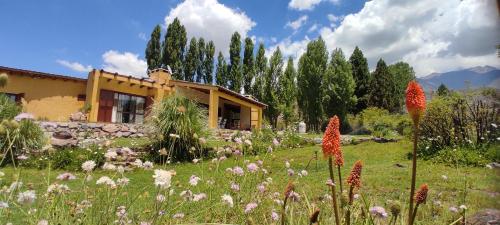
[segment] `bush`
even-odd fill
[[[20,107],[7,96],[5,94],[1,93],[0,94],[0,121],[5,119],[10,120],[11,120],[17,115],[21,112],[21,107]]]
[[[184,161],[199,157],[206,152],[205,146],[203,145],[204,139],[208,134],[207,123],[207,112],[195,102],[181,96],[175,95],[163,99],[163,100],[154,104],[151,115],[147,122],[153,133],[154,147],[152,153],[156,160],[165,160]],[[165,149],[166,153],[158,154],[159,149]]]
[[[377,137],[384,137],[389,138],[393,137],[397,135],[408,135],[411,131],[411,122],[409,118],[405,115],[391,114],[387,110],[374,107],[370,107],[362,111],[357,117],[351,116],[350,119],[354,125],[354,134],[363,134],[366,129],[373,135]]]
[[[484,166],[490,162],[490,159],[486,158],[482,152],[475,149],[468,148],[464,149],[457,149],[447,148],[440,151],[433,158],[432,156],[432,161],[438,163],[442,163],[451,166],[475,166],[480,167]]]
[[[99,147],[94,145],[89,148],[85,149],[81,148],[67,148],[48,151],[43,152],[38,154],[33,154],[26,160],[20,161],[20,165],[28,168],[45,169],[50,165],[52,170],[53,169],[75,171],[81,170],[82,163],[88,160],[93,160],[96,164],[98,168],[103,165],[105,161],[105,156],[104,158],[105,151]]]

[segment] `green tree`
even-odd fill
[[[189,49],[187,53],[184,65],[184,80],[189,81],[194,81],[194,77],[199,64],[198,61],[198,53],[197,42],[196,38],[192,37],[190,42]]]
[[[174,78],[179,79],[183,79],[183,58],[185,51],[187,40],[187,35],[185,27],[181,24],[177,17],[173,22],[168,25],[163,46],[162,61],[164,67],[170,66],[172,70]]]
[[[296,70],[295,70],[292,57],[289,57],[286,68],[284,74],[280,77],[279,82],[278,91],[279,89],[279,94],[280,110],[283,116],[286,128],[296,117],[295,113],[296,97],[297,93],[296,78]]]
[[[441,83],[438,88],[437,91],[437,95],[440,96],[448,96],[450,94],[450,90],[447,87],[447,86],[442,83]]]
[[[203,63],[204,67],[204,83],[212,84],[213,82],[213,72],[214,62],[215,46],[213,41],[209,41],[205,48],[205,59]]]
[[[304,120],[312,131],[319,131],[323,120],[322,94],[319,90],[327,67],[328,57],[328,52],[325,43],[321,37],[308,43],[305,53],[300,57],[298,65],[298,74],[297,78],[298,94],[298,103]]]
[[[229,89],[239,93],[241,90],[242,77],[241,64],[241,55],[240,57],[241,49],[241,37],[239,33],[235,32],[232,36],[230,46],[230,64],[229,69],[230,77],[228,85],[229,85]]]
[[[245,94],[252,94],[252,88],[251,90],[252,81],[255,75],[254,55],[253,53],[254,49],[254,45],[252,39],[248,37],[245,40],[244,52],[243,65],[243,80],[244,86],[243,84]]]
[[[161,35],[161,29],[159,25],[156,25],[147,44],[147,46],[145,51],[145,55],[148,67],[148,70],[156,69],[161,67],[161,45],[160,41]]]
[[[323,105],[325,113],[328,118],[335,115],[339,116],[341,124],[341,131],[345,132],[349,131],[350,127],[348,123],[347,116],[350,109],[356,105],[357,98],[354,94],[355,90],[355,81],[353,77],[350,63],[345,58],[342,50],[337,48],[332,53],[331,59],[324,77],[321,90],[324,92],[323,99]]]
[[[216,84],[223,87],[227,87],[228,75],[228,67],[225,59],[222,53],[220,52],[219,51],[218,58],[218,59],[216,71]]]
[[[408,63],[404,62],[398,62],[388,67],[390,73],[391,73],[394,86],[394,92],[392,96],[392,106],[388,111],[395,112],[402,112],[405,101],[405,93],[408,83],[412,80],[416,79],[414,70]]]
[[[393,107],[393,96],[395,93],[395,83],[391,74],[384,60],[380,59],[377,64],[376,69],[372,75],[369,102],[368,101],[369,106],[376,107],[388,110],[391,110]]]
[[[264,79],[265,83],[264,88],[264,102],[268,105],[264,112],[265,115],[273,126],[276,127],[277,123],[277,119],[280,113],[279,110],[278,85],[278,80],[280,80],[283,73],[283,60],[281,52],[279,46],[273,53],[270,59],[269,66],[265,74],[265,78]]]
[[[361,50],[356,46],[349,60],[352,67],[352,71],[353,77],[355,81],[356,86],[354,94],[356,95],[357,101],[356,106],[351,111],[355,113],[359,113],[365,109],[368,105],[369,92],[370,84],[370,74],[368,65],[367,60],[364,56]]]
[[[265,55],[265,51],[264,44],[260,43],[256,58],[255,73],[255,81],[252,88],[252,93],[258,100],[263,101],[263,95],[264,97],[263,90],[264,80],[263,78],[267,68],[267,59]]]
[[[204,64],[205,58],[205,42],[203,38],[199,38],[197,46],[198,50],[198,63],[196,73],[196,81],[197,83],[201,83],[203,77],[204,78],[205,76],[205,68]]]

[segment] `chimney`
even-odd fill
[[[160,68],[156,69],[154,69],[150,71],[149,71],[148,75],[150,78],[151,79],[158,83],[162,84],[165,83],[169,83],[169,82],[171,79],[171,75],[167,70]]]

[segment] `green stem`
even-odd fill
[[[418,131],[418,124],[414,124],[414,135],[413,146],[412,165],[412,169],[411,186],[408,216],[408,224],[411,225],[413,224],[412,217],[412,216],[414,201],[413,197],[415,192],[416,175],[417,163],[417,151]]]
[[[416,204],[415,208],[413,212],[413,214],[411,218],[411,221],[410,221],[412,225],[414,222],[416,217],[417,211],[419,204]]]
[[[340,225],[339,212],[338,214],[337,200],[335,188],[334,176],[333,167],[332,157],[330,155],[329,159],[328,164],[329,162],[329,168],[330,178],[333,184],[331,187],[332,196],[332,200],[334,211],[335,220],[337,225]]]
[[[286,218],[286,205],[288,197],[289,196],[285,196],[284,203],[282,208],[282,212],[281,225],[285,225],[286,223],[285,224]]]
[[[337,165],[339,180],[338,184],[339,183],[340,190],[341,196],[343,192],[342,179],[340,165]]]
[[[349,201],[345,217],[346,224],[349,225],[350,225],[350,221],[351,209],[353,202],[353,194],[354,186],[351,185],[349,191]]]

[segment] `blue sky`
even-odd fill
[[[348,58],[354,46],[359,45],[368,58],[371,68],[380,57],[391,63],[402,60],[409,62],[417,70],[417,75],[487,64],[498,67],[498,60],[495,56],[494,44],[499,42],[499,26],[493,0],[444,1],[438,5],[432,1],[374,0],[368,3],[358,0],[189,0],[184,1],[168,0],[146,0],[142,1],[98,0],[73,1],[57,0],[22,0],[16,1],[0,0],[0,28],[0,65],[19,68],[84,77],[90,68],[102,68],[139,76],[144,74],[144,50],[151,31],[156,24],[164,25],[177,16],[186,25],[189,36],[203,36],[207,39],[214,39],[217,49],[226,52],[230,34],[235,30],[258,41],[263,41],[269,53],[279,46],[284,54],[297,58],[303,52],[308,41],[322,35],[330,49],[341,47]]]

